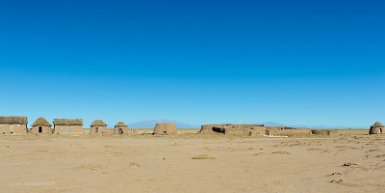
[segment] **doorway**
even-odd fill
[[[38,129],[38,133],[42,133],[43,131],[42,132],[42,127],[39,127]]]
[[[122,128],[119,128],[118,131],[118,135],[122,135],[123,133],[123,132]]]

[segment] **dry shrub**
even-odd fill
[[[328,182],[333,183],[337,183],[338,184],[343,182],[343,180],[341,179],[335,180],[337,179],[334,179]]]
[[[274,151],[276,152],[272,152],[272,154],[282,154],[289,155],[290,153],[286,151]]]
[[[217,159],[215,157],[205,154],[202,154],[192,157],[192,159],[200,160],[215,159]]]
[[[306,150],[310,151],[322,151],[322,149],[320,148],[310,148]]]
[[[138,163],[134,162],[130,162],[129,165],[130,169],[132,167],[140,167],[140,165]]]
[[[358,164],[349,162],[342,164],[342,166],[347,167],[358,167]]]

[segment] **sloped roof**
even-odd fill
[[[41,117],[37,119],[32,125],[33,127],[38,126],[44,126],[51,127],[51,124],[43,117]]]
[[[81,119],[54,119],[54,125],[70,126],[83,126],[83,120]]]
[[[129,127],[123,122],[119,122],[114,126],[117,127]]]
[[[102,120],[95,120],[91,123],[91,127],[96,126],[104,126],[105,128],[106,125],[104,121]]]
[[[0,116],[0,124],[17,124],[26,125],[28,123],[27,118],[28,117],[22,116]]]
[[[384,127],[384,125],[382,124],[378,121],[376,122],[375,123],[372,127]]]

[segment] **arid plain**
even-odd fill
[[[187,130],[179,136],[151,136],[153,135],[92,137],[86,136],[73,137],[57,136],[0,136],[0,193],[105,193],[117,192],[186,193],[211,193],[215,192],[232,193],[269,193],[352,192],[385,192],[385,135],[368,135],[363,130],[340,132],[331,136],[293,137],[289,138],[245,137],[231,137],[219,135],[205,135],[193,134],[194,130]]]

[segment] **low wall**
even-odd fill
[[[83,135],[85,132],[82,126],[56,126],[55,124],[54,132],[55,134],[62,135]]]
[[[27,127],[26,125],[12,124],[0,124],[0,134],[10,135],[13,134],[27,134]]]
[[[266,132],[267,135],[273,135],[286,136],[290,136],[307,135],[311,135],[312,133],[313,132],[309,129],[305,128],[290,128],[290,129],[282,127],[276,127],[272,128],[268,128]]]
[[[222,133],[226,135],[238,135],[242,136],[259,135],[265,134],[265,128],[263,125],[247,124],[206,124],[201,126],[201,131],[200,129],[199,133]]]
[[[327,136],[331,134],[331,131],[329,130],[323,130],[319,129],[321,130],[311,130],[312,134],[317,135],[322,135]]]

